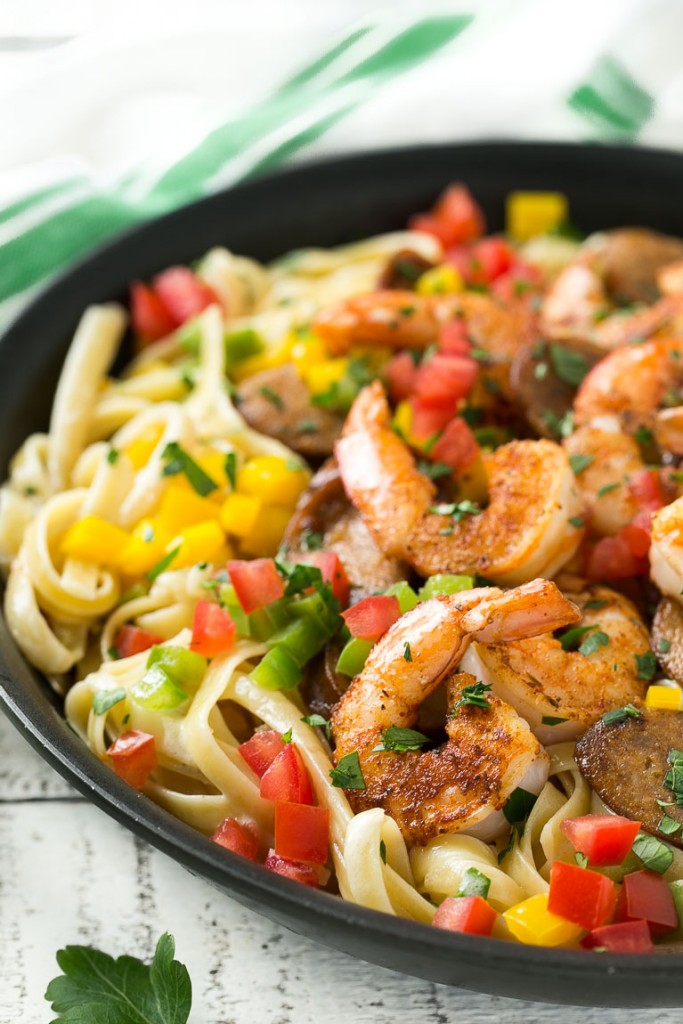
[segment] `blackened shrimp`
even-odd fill
[[[457,667],[472,639],[492,643],[536,635],[576,621],[581,613],[549,581],[536,580],[505,593],[495,588],[483,588],[423,602],[398,620],[373,648],[364,667],[334,709],[332,719],[336,763],[357,752],[366,788],[346,792],[355,811],[382,806],[397,822],[408,844],[423,844],[440,834],[481,828],[491,816],[497,814],[515,788],[535,777],[537,791],[543,784],[548,758],[523,719],[508,705],[484,692],[483,706],[468,705],[463,689],[476,683],[476,678],[457,673]],[[445,681],[451,710],[446,725],[447,741],[434,750],[395,752],[375,749],[383,744],[383,734],[392,726],[408,729],[417,723],[421,703]]]
[[[484,509],[437,504],[435,484],[419,471],[410,450],[391,428],[389,409],[381,384],[373,382],[355,401],[335,451],[346,492],[383,551],[412,565],[425,577],[438,572],[482,574],[503,585],[516,585],[540,575],[551,577],[574,555],[582,537],[581,511],[583,507],[567,456],[560,446],[548,440],[510,442],[485,458],[490,503]]]

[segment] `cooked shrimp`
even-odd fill
[[[361,392],[350,411],[341,440],[335,449],[345,490],[383,551],[412,565],[425,577],[438,572],[481,573],[501,584],[514,585],[539,575],[552,576],[574,555],[583,533],[575,518],[582,512],[582,504],[566,454],[559,445],[546,440],[510,442],[485,458],[490,503],[484,510],[459,513],[456,506],[435,505],[437,491],[431,479],[419,472],[410,450],[391,429],[389,409],[381,384],[376,381]]]
[[[332,719],[336,764],[346,755],[357,752],[367,789],[346,791],[355,811],[381,806],[395,819],[408,843],[422,845],[438,834],[480,827],[488,817],[501,809],[512,791],[530,775],[543,776],[537,769],[546,756],[524,721],[509,706],[493,696],[485,708],[466,705],[455,708],[465,686],[475,684],[475,678],[453,673],[472,639],[493,642],[522,638],[576,621],[579,611],[548,581],[538,579],[506,593],[490,587],[426,601],[400,618],[373,648],[364,667],[334,709]],[[375,750],[389,726],[409,728],[416,724],[421,703],[446,680],[449,706],[454,709],[446,722],[447,741],[433,751],[400,753]],[[408,644],[412,660],[405,660]]]
[[[678,295],[659,299],[658,274],[661,268],[683,256],[683,241],[640,228],[625,228],[592,235],[581,247],[575,260],[562,270],[549,289],[542,305],[541,322],[543,332],[547,337],[558,339],[580,338],[606,350],[649,337],[660,331],[681,315],[682,305]],[[641,303],[653,303],[633,312],[615,308],[617,303]]]
[[[465,318],[468,334],[475,346],[483,348],[491,355],[510,360],[520,346],[537,338],[534,315],[525,304],[519,303],[502,306],[489,296],[471,292],[459,294],[423,296],[410,291],[384,290],[352,297],[319,312],[312,321],[312,327],[333,353],[345,353],[354,345],[375,345],[392,349],[409,348],[423,350],[437,340],[441,326],[450,319]]]
[[[588,642],[594,637],[595,648],[589,655],[577,650],[564,650],[560,641],[550,632],[534,638],[491,644],[479,642],[472,645],[463,659],[462,667],[493,687],[493,692],[502,700],[510,704],[529,724],[536,737],[543,743],[560,742],[577,738],[605,712],[644,697],[647,683],[639,678],[636,656],[645,654],[650,647],[648,630],[631,601],[607,587],[587,583],[572,577],[559,580],[563,595],[582,611],[581,625],[587,631],[576,639]]]
[[[668,595],[679,601],[682,601],[683,581],[683,496],[653,514],[651,528],[651,545],[649,554],[651,579],[663,594]]]
[[[580,426],[606,415],[617,416],[623,430],[632,435],[641,426],[651,431],[664,447],[672,441],[672,431],[666,427],[671,420],[672,408],[683,404],[683,338],[663,337],[648,341],[640,345],[621,348],[609,354],[590,371],[580,385],[574,405],[575,421]]]

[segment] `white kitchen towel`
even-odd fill
[[[190,4],[156,0],[78,0],[56,4],[42,0],[4,0],[0,21],[0,321],[14,313],[50,276],[116,232],[244,178],[294,160],[392,145],[490,138],[621,141],[676,148],[683,144],[683,63],[680,59],[683,6],[678,0],[474,0],[454,2],[395,2],[383,8],[362,0],[195,0]]]

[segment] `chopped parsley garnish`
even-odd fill
[[[237,460],[235,451],[226,454],[224,466],[226,475],[232,490],[235,491],[237,486]]]
[[[588,862],[588,857],[584,854],[578,851],[575,854],[575,860],[578,866],[582,868],[587,868]]]
[[[621,482],[614,482],[614,483],[603,485],[605,486],[600,487],[596,493],[597,498],[600,498],[614,491],[622,486]]]
[[[406,640],[404,647],[403,655],[404,659],[408,662],[412,662],[412,653],[410,643]]]
[[[558,638],[564,651],[569,651],[579,649],[586,635],[598,629],[598,625],[590,625],[588,626],[580,626],[572,627],[564,631]]]
[[[490,358],[490,353],[486,350],[480,347],[474,347],[469,351],[468,355],[472,358],[479,362],[484,363],[488,362]]]
[[[456,896],[462,897],[480,896],[486,900],[491,884],[491,879],[475,867],[470,867],[465,872],[462,878]]]
[[[632,848],[633,853],[641,860],[645,867],[662,875],[671,866],[674,856],[673,849],[653,836],[639,834],[634,841]]]
[[[116,448],[110,447],[106,457],[108,464],[115,465],[119,457],[120,453]]]
[[[167,570],[179,552],[181,545],[178,545],[169,552],[154,566],[150,569],[146,575],[146,577],[150,582],[154,582],[160,574]]]
[[[418,468],[419,472],[431,479],[438,479],[444,477],[453,475],[453,470],[451,466],[441,462],[431,462],[427,460],[421,459],[418,462]]]
[[[585,526],[585,522],[582,516],[573,516],[568,520],[569,524],[575,528],[580,529]]]
[[[550,726],[555,726],[563,723],[569,720],[563,717],[543,716],[542,719],[542,724]]]
[[[356,790],[364,790],[367,788],[363,775],[357,750],[343,756],[335,767],[329,773],[332,785],[337,788]]]
[[[115,660],[119,660],[121,657],[121,653],[116,646],[111,646],[107,648],[107,655],[110,659]]]
[[[577,388],[588,372],[588,363],[582,354],[553,343],[550,347],[550,355],[555,375],[564,383]]]
[[[408,728],[403,728],[392,725],[382,733],[381,743],[373,748],[373,752],[398,752],[417,751],[428,741],[428,737],[418,731]]]
[[[490,378],[484,377],[483,383],[485,390],[490,394],[498,394],[500,390],[500,385],[497,380]]]
[[[642,680],[647,681],[652,680],[657,670],[657,661],[656,657],[652,651],[648,651],[641,655],[636,654],[635,659],[637,667],[637,677]]]
[[[379,847],[379,851],[380,857],[383,863],[386,864],[387,860],[386,845],[384,840],[380,840]]]
[[[162,476],[171,476],[183,473],[194,490],[201,496],[206,496],[218,489],[218,485],[177,442],[168,442],[162,453],[162,458],[166,463],[162,471]]]
[[[659,653],[667,653],[670,649],[671,643],[667,638],[662,638],[659,642]]]
[[[301,718],[301,721],[312,727],[319,727],[324,729],[327,739],[331,740],[331,729],[330,722],[322,716],[318,714],[311,714]]]
[[[259,389],[260,394],[271,404],[280,411],[284,410],[284,403],[282,397],[275,391],[266,385],[262,385]]]
[[[470,705],[482,708],[490,708],[490,702],[485,694],[492,689],[492,685],[479,681],[474,684],[467,686],[462,689],[461,696],[454,704],[452,713],[455,715],[460,707]]]
[[[93,695],[92,704],[92,709],[96,716],[106,713],[111,708],[122,701],[126,698],[126,691],[122,686],[115,689],[103,690],[98,691]]]
[[[569,461],[571,468],[575,475],[578,475],[594,462],[595,456],[591,455],[576,454],[569,456]]]
[[[667,758],[670,767],[665,776],[663,785],[672,792],[675,798],[675,803],[683,807],[683,751],[674,748],[669,750]]]
[[[560,417],[551,409],[546,408],[540,411],[540,416],[550,432],[557,438],[565,438],[570,436],[574,429],[574,419],[572,411],[568,411],[564,416]]]
[[[645,426],[641,424],[635,431],[633,436],[640,445],[647,446],[653,444],[654,440],[654,436],[651,430],[650,430]]]
[[[311,434],[316,432],[318,428],[314,420],[304,419],[299,421],[296,428],[297,434]]]
[[[430,513],[446,516],[452,516],[453,520],[457,523],[461,522],[467,514],[473,516],[480,514],[482,510],[477,503],[467,500],[456,503],[442,503],[429,508]]]
[[[300,546],[303,551],[312,551],[322,549],[324,542],[324,536],[322,533],[313,531],[304,531],[301,536],[300,541]]]
[[[509,823],[513,824],[525,821],[537,800],[537,795],[531,793],[521,787],[517,787],[511,794],[506,803],[503,809],[504,816]]]
[[[600,610],[606,607],[610,603],[606,600],[597,599],[593,599],[586,602],[584,606],[585,610]]]
[[[629,718],[642,718],[642,712],[632,704],[630,703],[622,707],[604,713],[601,717],[601,721],[606,725],[612,725],[621,723],[625,721]]]
[[[292,739],[292,729],[291,727],[284,733],[280,736],[285,744],[291,743]]]
[[[590,634],[579,646],[578,651],[586,657],[596,652],[600,647],[609,645],[610,640],[609,636],[603,631],[599,630]]]
[[[681,830],[682,826],[681,824],[667,814],[664,814],[657,825],[657,830],[663,834],[668,835],[675,835]]]

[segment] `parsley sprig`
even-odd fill
[[[461,692],[461,696],[454,704],[452,714],[457,715],[459,707],[471,705],[482,708],[490,708],[490,701],[485,694],[492,689],[492,685],[479,681],[474,684],[464,687]]]
[[[338,762],[337,766],[332,769],[329,774],[333,787],[361,791],[367,788],[360,763],[358,751],[353,751],[341,757]]]
[[[386,751],[397,752],[417,751],[428,741],[428,737],[418,731],[408,728],[403,728],[392,725],[382,733],[380,744],[373,748],[373,752],[382,752]]]
[[[163,476],[171,476],[183,473],[192,487],[200,496],[204,497],[218,489],[218,485],[178,443],[174,441],[167,444],[162,453],[162,459],[165,463],[162,473]]]

